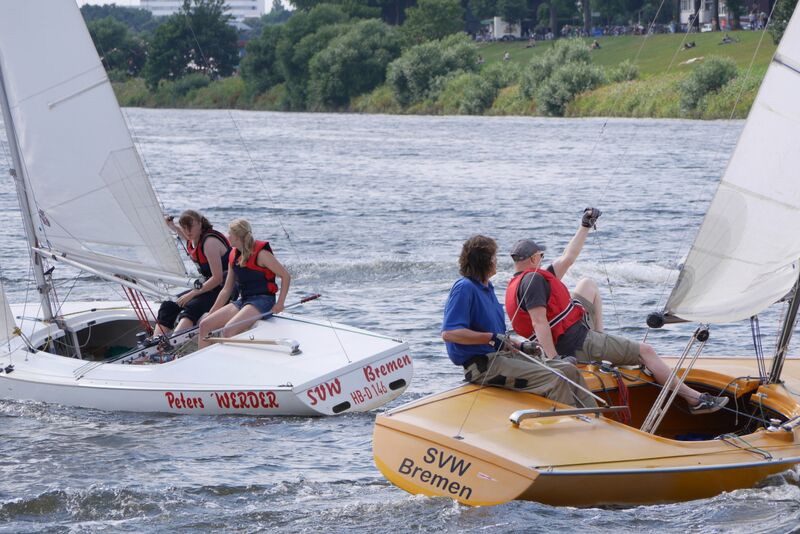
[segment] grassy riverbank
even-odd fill
[[[715,119],[746,116],[775,49],[770,36],[755,32],[729,32],[734,42],[720,45],[723,33],[673,34],[642,36],[603,37],[598,40],[602,48],[591,52],[592,62],[610,74],[623,61],[633,62],[638,69],[638,79],[604,85],[580,94],[566,106],[564,114],[571,117],[600,116]],[[209,82],[201,77],[192,76],[173,82],[163,82],[156,91],[149,91],[141,79],[133,79],[113,84],[122,106],[185,108],[228,108],[270,110],[282,110],[281,84],[260,95],[250,94],[242,79],[235,77]],[[371,113],[446,114],[459,113],[459,101],[465,96],[454,89],[444,92],[437,98],[404,108],[397,102],[388,86],[381,86],[372,92],[355,98],[344,108],[319,111],[339,111]],[[681,84],[698,66],[715,56],[727,57],[734,61],[739,72],[738,76],[719,90],[706,96],[694,111],[681,110]],[[525,70],[533,58],[545,55],[553,47],[553,42],[540,42],[530,48],[526,42],[478,43],[478,52],[484,60],[482,70],[503,68]],[[525,98],[519,85],[513,83],[498,90],[493,102],[483,113],[495,115],[542,115],[534,98]],[[694,41],[695,47],[684,49],[683,44]],[[507,62],[502,59],[506,52],[511,56]]]

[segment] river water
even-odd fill
[[[512,273],[507,251],[519,237],[533,237],[547,246],[550,259],[557,255],[578,227],[583,207],[600,206],[604,216],[566,280],[569,286],[584,275],[598,279],[606,301],[606,330],[642,338],[645,314],[663,304],[743,123],[737,122],[449,117],[417,117],[130,109],[124,111],[166,212],[176,214],[187,207],[201,210],[222,230],[233,217],[249,218],[258,237],[269,239],[294,278],[289,303],[305,293],[321,292],[324,298],[304,306],[301,312],[404,338],[412,347],[416,371],[412,386],[393,406],[460,384],[461,370],[450,364],[439,336],[442,307],[457,272],[457,258],[463,239],[480,232],[496,238],[502,251],[495,283],[500,295]],[[389,484],[374,467],[371,454],[372,413],[322,419],[182,416],[125,414],[16,402],[0,402],[0,532],[168,531],[383,532],[387,531],[548,532],[787,532],[797,528],[800,517],[800,484],[795,470],[755,487],[689,503],[619,509],[556,508],[524,502],[474,510],[446,500],[411,496]],[[0,243],[2,277],[11,301],[33,300],[28,277],[28,261],[12,184],[7,178],[0,192],[0,219],[7,238]],[[749,324],[714,327],[706,354],[752,354]],[[120,299],[119,289],[64,270],[59,294],[70,298]],[[688,325],[650,333],[649,340],[662,355],[681,352],[692,328]],[[761,315],[765,350],[774,347],[778,311]]]

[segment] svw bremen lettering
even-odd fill
[[[448,468],[450,472],[455,474],[457,470],[459,476],[463,476],[471,466],[471,462],[467,462],[453,455],[440,450],[434,447],[429,447],[423,457],[423,461],[429,464],[437,464],[440,469]]]

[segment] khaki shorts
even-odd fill
[[[594,331],[594,321],[595,313],[594,306],[580,295],[576,294],[572,297],[581,303],[585,310],[583,321],[589,329],[582,346],[576,350],[575,356],[579,362],[586,363],[594,361],[608,361],[615,365],[636,366],[641,365],[639,343],[623,337],[598,332]]]

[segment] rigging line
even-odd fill
[[[661,0],[658,8],[648,27],[648,29],[641,44],[634,57],[633,64],[637,63],[645,45],[650,36],[656,21],[665,2],[665,0]],[[606,117],[591,149],[587,159],[590,162],[599,142],[604,133],[609,120],[610,118]],[[622,91],[618,91],[612,104],[611,109],[616,109],[616,105],[621,97]],[[606,187],[609,186],[607,182]]]
[[[480,383],[479,388],[476,392],[463,418],[455,437],[458,438],[463,439],[462,432],[465,425],[475,405],[480,394],[486,386],[486,381],[488,378],[497,358],[492,358]]]
[[[683,36],[678,48],[674,52],[666,70],[665,69],[665,74],[668,74],[671,70],[677,56],[680,51],[683,50],[687,37],[691,34],[697,19],[699,16],[699,8],[696,12],[691,15],[687,24],[687,31],[683,32]]]
[[[716,438],[721,441],[738,449],[746,452],[750,452],[761,457],[765,460],[772,460],[773,456],[766,450],[752,445],[742,437],[731,433],[723,434]],[[740,446],[735,442],[738,440],[745,444],[745,447]]]
[[[648,25],[648,29],[633,59],[633,64],[637,63],[646,44],[651,35],[657,19],[664,5],[665,0],[661,1],[655,14]],[[601,263],[606,274],[606,279],[612,298],[612,304],[617,322],[621,330],[621,323],[613,297],[613,285],[609,277],[602,248],[602,244],[597,240],[600,245]],[[591,161],[596,149],[599,144],[601,138],[604,134],[609,118],[605,118],[600,130],[590,151],[587,160]],[[607,191],[612,178],[615,174],[628,151],[627,145],[624,149],[622,157],[617,158],[614,169],[609,174],[602,191]],[[615,109],[617,104],[622,96],[622,91],[617,91],[611,109]],[[602,204],[603,195],[601,193],[600,198]]]
[[[736,409],[729,408],[726,406],[721,407],[720,411],[726,411],[732,413],[737,416],[741,416],[761,423],[768,427],[771,423],[763,415],[763,404],[759,403],[762,411],[762,418],[757,417],[740,411]],[[660,389],[664,389],[664,386],[654,381],[645,380],[639,376],[628,374],[617,368],[617,371],[624,377],[633,382],[641,382]],[[726,390],[720,390],[721,394]],[[750,377],[738,377],[741,378],[752,378]]]
[[[621,332],[622,328],[619,313],[616,305],[616,299],[614,298],[613,285],[610,278],[607,267],[607,263],[605,260],[602,243],[596,231],[593,234],[593,238],[598,244],[598,249],[600,252],[601,258],[601,262],[608,285],[610,296],[610,301],[614,311],[614,315],[617,321],[618,328]]]
[[[744,93],[746,83],[749,78],[753,68],[757,54],[761,47],[767,31],[767,29],[774,13],[774,10],[778,3],[779,2],[775,0],[760,35],[758,43],[754,51],[749,64],[743,81],[742,82],[742,86],[732,107],[729,120],[733,119],[734,114],[740,100]]]
[[[248,157],[251,167],[257,178],[263,191],[273,206],[277,206],[277,204],[269,192],[269,190],[266,186],[257,165],[256,165],[249,147],[245,141],[240,128],[237,122],[234,118],[230,110],[226,110],[236,131],[240,141]],[[301,263],[303,258],[301,256],[298,249],[286,227],[280,215],[276,213],[275,216],[298,262]],[[340,348],[348,363],[352,363],[348,353],[337,331],[333,326],[333,322],[328,311],[323,304],[323,312],[324,318],[331,326]],[[312,281],[312,290],[314,293],[321,294],[319,288]]]
[[[733,119],[737,107],[744,93],[747,81],[751,74],[757,54],[761,47],[769,25],[769,22],[772,18],[777,1],[773,5],[773,6],[752,55],[746,72],[739,91],[729,114],[729,120]],[[720,136],[717,145],[714,163],[712,168],[716,168],[724,155],[722,150],[723,136]],[[675,255],[677,255],[685,242],[687,237],[689,226],[686,225],[678,242]],[[657,302],[657,308],[659,308],[664,297],[671,273],[671,272],[666,275],[663,285],[662,291]],[[721,178],[717,183],[713,194],[711,198],[714,198],[721,185],[722,181]],[[692,247],[691,245],[687,257],[691,252]]]
[[[244,139],[238,124],[234,118],[230,110],[227,110],[228,115],[244,148],[251,166],[261,186],[262,190],[270,201],[274,208],[277,205],[265,184],[260,172]],[[333,322],[327,309],[323,304],[323,313],[324,319],[328,322],[332,329],[343,354],[348,363],[353,363],[338,333],[334,327]],[[199,53],[210,74],[211,66],[204,53],[201,45],[196,35],[191,23],[190,16],[185,17],[188,28],[191,32]],[[284,234],[298,261],[302,260],[297,248],[284,224],[280,215],[276,213],[275,216]],[[319,288],[313,285],[313,292],[320,294]]]

